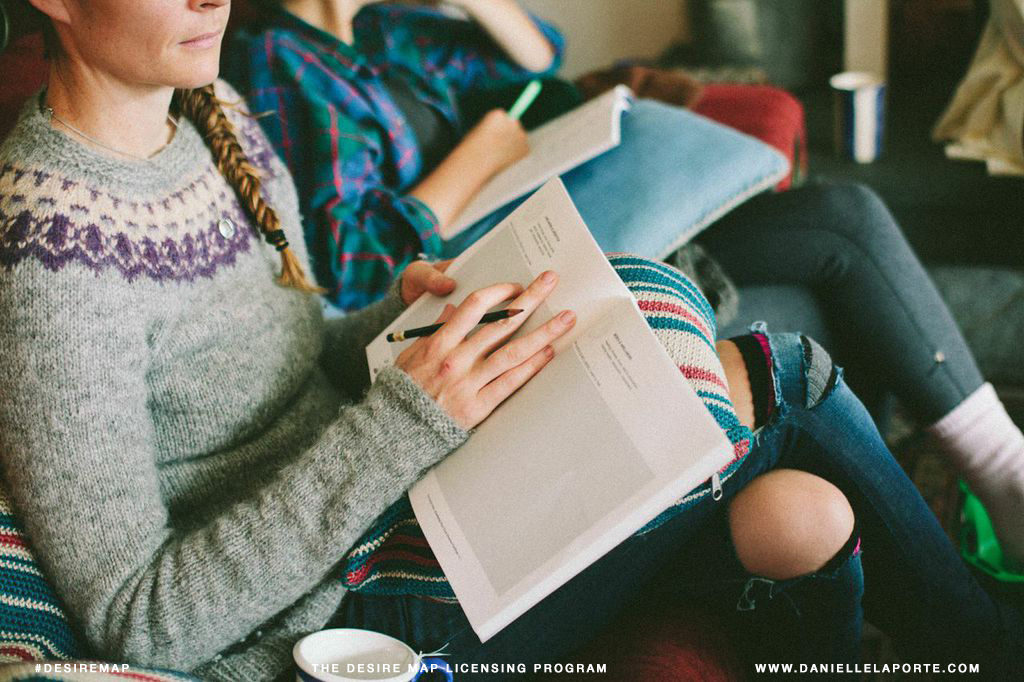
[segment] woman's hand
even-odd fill
[[[576,319],[572,311],[563,311],[536,329],[511,342],[505,343],[554,288],[558,278],[554,272],[549,271],[542,274],[524,290],[521,285],[513,283],[496,284],[473,292],[457,307],[447,305],[437,321],[445,326],[430,336],[420,338],[400,354],[395,363],[427,392],[454,421],[467,431],[479,424],[501,403],[538,373],[555,355],[551,343],[571,329]],[[523,309],[523,313],[482,327],[467,340],[466,335],[476,328],[481,317],[494,306],[514,298],[508,306]]]
[[[434,263],[424,261],[415,261],[405,268],[401,276],[400,292],[402,300],[405,305],[410,305],[424,293],[430,293],[437,296],[446,296],[455,289],[456,281],[444,274],[452,261],[446,260]]]

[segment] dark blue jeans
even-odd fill
[[[734,209],[697,238],[741,288],[756,286],[790,284],[808,288],[820,304],[831,339],[828,347],[848,371],[858,395],[867,400],[884,392],[894,392],[917,420],[928,425],[942,418],[984,383],[972,354],[946,304],[888,209],[873,191],[862,185],[819,183],[780,193],[764,193]],[[753,319],[771,319],[775,317],[770,300]],[[788,319],[789,329],[809,329],[810,321]]]
[[[702,602],[730,621],[737,650],[756,661],[856,662],[863,615],[892,635],[908,662],[979,662],[985,679],[996,679],[1019,664],[1024,631],[1020,615],[993,600],[971,576],[919,493],[887,450],[866,410],[845,384],[837,367],[836,380],[822,397],[809,406],[805,345],[797,334],[770,335],[778,405],[769,423],[757,433],[756,443],[738,471],[723,483],[723,498],[716,503],[709,494],[657,529],[625,541],[484,644],[480,643],[458,605],[411,597],[348,595],[329,627],[358,627],[386,632],[427,653],[445,647],[452,662],[525,663],[529,672],[535,663],[563,661],[607,626],[626,607],[653,595],[661,604]],[[758,474],[777,468],[796,468],[822,476],[840,488],[853,506],[861,540],[859,553],[850,544],[820,572],[778,582],[747,573],[737,559],[728,534],[725,504]],[[501,679],[501,675],[487,675],[481,679]]]

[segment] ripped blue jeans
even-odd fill
[[[993,600],[971,576],[921,496],[884,445],[870,417],[821,349],[795,334],[769,334],[777,403],[769,422],[757,432],[754,447],[734,473],[723,480],[721,500],[707,494],[656,529],[625,541],[482,645],[457,605],[420,598],[349,593],[327,627],[358,627],[386,632],[427,653],[445,647],[452,663],[523,663],[529,672],[536,663],[563,662],[602,631],[624,609],[649,600],[662,606],[701,604],[729,627],[729,640],[747,661],[855,663],[858,659],[861,624],[864,616],[892,636],[906,662],[978,662],[984,679],[998,679],[1017,669],[1024,646],[1024,626],[1018,613]],[[728,533],[727,502],[757,475],[778,468],[799,469],[821,476],[843,491],[855,512],[857,529],[853,538],[822,570],[790,580],[775,581],[747,573],[736,556]],[[480,679],[502,679],[502,674],[485,674]],[[475,679],[473,674],[459,674],[457,679]],[[525,679],[513,671],[509,679]]]

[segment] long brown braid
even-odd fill
[[[255,221],[267,242],[273,245],[281,255],[282,271],[277,280],[279,284],[309,293],[324,294],[327,290],[310,283],[298,259],[290,248],[276,212],[261,196],[261,183],[257,169],[250,163],[237,139],[234,128],[224,111],[221,102],[215,95],[213,85],[203,87],[189,90],[179,90],[176,94],[178,108],[197,128],[214,154],[218,169],[235,190],[251,219]]]

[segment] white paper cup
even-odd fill
[[[835,138],[837,154],[852,159],[859,163],[869,163],[877,159],[882,150],[885,113],[885,96],[886,86],[884,80],[875,74],[851,71],[838,74],[829,79],[834,92],[835,108]]]
[[[364,682],[368,680],[379,682],[415,682],[424,670],[441,670],[445,663],[441,658],[422,658],[402,641],[378,632],[351,628],[338,628],[319,631],[302,638],[293,646],[293,656],[296,667],[296,682]],[[452,678],[450,672],[445,674],[449,682]]]

